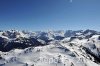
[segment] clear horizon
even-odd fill
[[[98,30],[99,32],[100,26],[99,28],[100,24],[100,0],[0,0],[0,30],[7,30],[11,29],[24,30],[40,31],[51,30],[83,30],[87,29]]]

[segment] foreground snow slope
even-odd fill
[[[51,44],[46,46],[40,47],[42,46],[36,47],[32,48],[34,47],[27,48],[23,50],[22,49],[18,49],[12,50],[8,52],[0,52],[0,54],[2,58],[0,61],[1,66],[27,66],[28,63],[28,66],[33,66],[31,65],[38,66],[91,66],[96,65],[94,66],[99,66],[99,64],[95,64],[97,63],[93,62],[94,60],[94,58],[89,55],[83,50],[81,50],[81,48],[76,47],[78,46],[72,47],[71,48],[69,44],[63,44],[60,42],[61,43]]]

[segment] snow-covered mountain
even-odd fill
[[[7,31],[0,31],[0,66],[100,66],[100,32],[92,30],[82,30],[74,31],[70,30],[64,31],[63,30],[59,31],[44,31],[46,32],[39,31],[34,32],[22,31],[14,30],[11,30]]]

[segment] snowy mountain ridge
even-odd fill
[[[36,32],[29,32],[23,31],[12,30],[8,31],[0,31],[0,66],[100,66],[100,32],[93,30],[87,30],[83,31],[83,30],[74,31],[70,30],[64,31],[54,31],[40,32],[42,31]]]

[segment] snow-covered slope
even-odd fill
[[[58,31],[38,32],[29,32],[21,31],[12,30],[8,31],[1,31],[0,34],[0,66],[100,66],[100,33],[96,31],[92,30],[88,30],[82,31],[84,30],[74,31],[70,30],[66,31]]]

